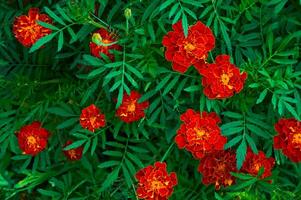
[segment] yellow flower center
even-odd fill
[[[224,73],[224,74],[221,75],[221,81],[223,85],[228,85],[228,84],[230,80],[230,79],[229,75]]]
[[[205,137],[203,136],[207,135],[206,131],[202,129],[198,128],[194,128],[194,132],[195,131],[197,136],[200,138]]]
[[[230,185],[228,186],[232,185],[233,181],[232,179],[225,179],[224,182],[225,185]]]
[[[196,47],[192,44],[188,42],[184,45],[184,49],[189,53],[194,50],[195,50]]]
[[[162,182],[155,179],[156,180],[152,180],[151,185],[151,189],[152,191],[161,189],[166,187]]]
[[[29,146],[35,150],[39,147],[39,143],[38,145],[36,137],[31,135],[32,136],[28,136],[27,138],[27,142],[28,146]]]
[[[93,117],[90,117],[90,122],[93,127],[97,118],[95,116],[91,116]]]
[[[298,134],[294,134],[293,137],[293,143],[300,144],[301,146],[301,133],[296,133]]]
[[[127,110],[129,112],[134,112],[136,110],[136,106],[135,101],[133,101],[128,105]]]

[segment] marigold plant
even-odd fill
[[[0,4],[0,184],[0,200],[121,200],[125,199],[166,200],[197,200],[202,199],[233,200],[281,200],[301,199],[301,67],[300,60],[301,38],[301,0],[133,0],[2,0]]]

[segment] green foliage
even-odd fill
[[[301,76],[300,51],[301,1],[285,0],[154,0],[150,1],[142,0],[123,1],[119,0],[44,0],[32,1],[10,0],[0,2],[0,137],[0,199],[135,199],[135,173],[140,169],[157,161],[167,161],[169,171],[176,171],[179,180],[171,199],[183,200],[212,199],[224,200],[233,199],[298,199],[301,194],[301,165],[290,162],[281,152],[273,150],[274,123],[281,117],[301,119]],[[184,150],[179,150],[174,143],[174,137],[179,126],[179,116],[189,108],[202,111],[217,112],[222,119],[222,134],[229,139],[225,147],[236,151],[237,167],[241,167],[245,159],[247,147],[256,153],[260,150],[276,159],[276,165],[271,178],[263,181],[257,177],[237,173],[233,174],[237,179],[237,184],[214,192],[214,186],[204,186],[201,182],[201,176],[197,171],[198,162]],[[209,100],[203,93],[200,76],[192,66],[184,75],[173,71],[170,63],[166,61],[161,42],[164,35],[172,29],[172,25],[181,19],[185,35],[188,35],[188,27],[199,20],[211,28],[216,38],[216,47],[209,55],[208,62],[212,62],[218,54],[230,54],[234,64],[248,73],[247,81],[242,92],[229,99],[221,100]],[[23,47],[13,36],[12,29],[14,18],[26,13],[30,7],[37,7],[53,19],[53,25],[38,21],[40,25],[52,30],[51,34],[40,39],[30,48]],[[51,134],[47,149],[35,157],[23,155],[19,148],[16,133],[22,126],[36,120],[41,121]],[[146,112],[146,117],[139,121],[131,124],[122,123],[115,115],[115,109],[121,105],[123,94],[137,89],[143,95],[139,102],[148,100],[150,105]],[[103,53],[101,59],[90,55],[89,45],[93,31],[105,26],[119,37],[118,45],[122,46],[123,51],[112,51],[115,57],[113,62]],[[92,103],[96,104],[106,115],[107,126],[93,133],[80,127],[79,118],[82,109]],[[69,162],[64,158],[62,150],[71,149],[82,145],[85,153],[80,161]],[[126,8],[130,8],[132,15],[129,19],[123,15]],[[71,138],[75,143],[63,148],[64,142]]]

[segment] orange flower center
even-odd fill
[[[195,50],[196,47],[194,47],[196,46],[191,43],[188,42],[184,44],[184,49],[185,49],[187,53],[191,53],[191,51]]]
[[[95,123],[97,118],[95,117],[97,116],[93,116],[91,117],[90,118],[90,122],[93,127]]]
[[[258,172],[261,166],[261,164],[259,163],[255,163],[254,166],[255,171]]]
[[[135,101],[131,101],[131,102],[127,107],[127,112],[134,112],[136,109],[136,102]]]
[[[39,143],[38,145],[37,140],[35,136],[32,135],[27,137],[27,142],[28,146],[29,146],[35,150],[39,147]]]
[[[150,187],[152,191],[159,190],[166,187],[161,181],[154,179],[153,181],[152,179],[151,186]]]
[[[298,134],[294,134],[293,137],[293,143],[301,145],[301,133],[296,133]]]
[[[76,151],[73,149],[69,150],[68,149],[68,153],[71,159],[75,159],[77,156],[76,155]]]
[[[230,80],[230,79],[229,75],[224,73],[224,74],[221,75],[221,81],[223,85],[228,85],[228,84]]]
[[[217,166],[217,171],[222,172],[224,172],[226,168],[226,165],[223,163]]]
[[[194,130],[196,134],[198,137],[198,138],[202,138],[206,136],[207,136],[207,132],[204,130],[200,128],[196,128],[195,126]]]
[[[232,185],[233,181],[232,179],[225,179],[224,182],[225,185],[230,185],[228,186]]]

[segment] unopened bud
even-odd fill
[[[92,42],[98,45],[101,45],[102,43],[102,38],[100,34],[98,33],[94,33],[92,36]]]
[[[125,15],[126,19],[129,19],[132,15],[131,9],[130,8],[126,8],[124,12],[124,17]]]

